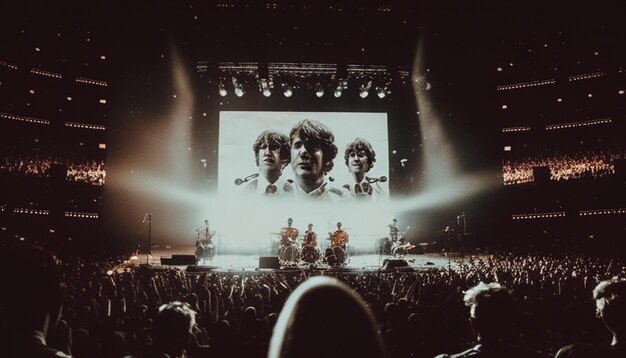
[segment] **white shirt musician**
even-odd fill
[[[317,247],[317,235],[313,230],[313,224],[308,224],[308,228],[305,232],[304,235],[304,239],[302,245],[302,246],[306,246]]]
[[[332,233],[330,233],[331,247],[341,246],[344,250],[346,249],[346,245],[349,240],[349,237],[346,231],[342,230],[342,223],[338,221],[337,226],[337,230]]]
[[[294,244],[299,234],[299,230],[295,228],[292,227],[293,222],[293,218],[288,218],[287,225],[288,223],[287,227],[283,227],[281,230],[280,237],[281,241],[281,245],[287,245]]]

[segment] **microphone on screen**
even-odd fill
[[[255,174],[250,175],[242,179],[240,178],[236,178],[234,182],[236,186],[237,185],[240,185],[253,179],[258,177],[259,175],[259,173],[255,173]]]
[[[380,182],[382,183],[387,181],[389,179],[385,176],[380,176],[382,177],[376,178],[366,177],[366,181],[371,184],[371,183]]]

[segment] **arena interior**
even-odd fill
[[[603,280],[626,280],[626,92],[626,4],[502,4],[496,1],[462,2],[307,0],[270,0],[84,2],[27,2],[0,4],[0,250],[37,246],[55,255],[66,290],[59,321],[44,331],[46,345],[73,357],[305,357],[279,348],[281,320],[301,283],[318,276],[335,278],[347,286],[371,318],[380,347],[371,357],[432,357],[489,342],[467,321],[471,314],[463,297],[481,282],[507,287],[515,302],[515,323],[502,341],[522,356],[564,357],[562,347],[576,342],[613,349],[606,356],[623,356],[624,346],[596,315],[594,288]],[[173,302],[186,302],[196,322],[180,350],[151,356],[172,336],[159,331],[160,306]],[[349,344],[348,356],[361,356],[361,343],[329,335],[303,343],[319,356],[335,357]],[[4,255],[3,274],[14,278],[1,295],[10,296],[27,285],[27,257]],[[350,332],[356,324],[330,308],[318,306],[319,312],[334,312],[318,331]],[[0,302],[0,329],[9,338],[11,305]],[[52,300],[41,295],[40,305]]]

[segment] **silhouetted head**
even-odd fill
[[[189,304],[177,301],[161,305],[157,316],[154,321],[153,328],[153,340],[155,348],[160,352],[169,354],[171,356],[180,356],[187,350],[192,333],[192,329],[195,324],[195,319],[196,313]]]
[[[470,307],[470,320],[479,340],[484,342],[485,340],[490,341],[499,339],[506,336],[511,329],[515,316],[515,305],[513,296],[510,290],[496,282],[487,284],[480,282],[479,284],[466,291],[464,295],[464,301],[466,306]]]
[[[596,303],[596,314],[601,317],[608,329],[614,334],[621,336],[626,335],[626,280],[614,278],[616,279],[607,280],[600,282],[593,291],[593,297]]]
[[[59,261],[53,254],[39,247],[23,244],[3,248],[0,252],[0,270],[3,274],[3,292],[0,296],[0,313],[5,321],[13,330],[18,331],[32,329],[40,330],[47,334],[48,327],[55,327],[59,317],[65,291],[65,284],[63,283]]]
[[[312,358],[327,357],[331,358],[360,357],[371,358],[388,357],[385,348],[377,332],[377,327],[373,317],[362,299],[345,284],[333,278],[317,276],[309,279],[300,285],[289,297],[280,314],[272,335],[268,357],[273,358]]]

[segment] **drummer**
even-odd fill
[[[294,244],[299,234],[299,230],[295,228],[292,227],[293,222],[293,218],[288,218],[287,225],[287,227],[283,227],[280,232],[281,246],[285,246],[287,245]]]
[[[346,250],[346,245],[349,240],[349,239],[348,235],[346,231],[342,230],[342,224],[343,223],[339,222],[335,225],[337,226],[337,230],[330,234],[329,240],[331,240],[331,247],[339,246]]]
[[[317,247],[317,235],[313,230],[313,224],[309,223],[307,229],[304,233],[304,240],[302,246],[304,247],[306,246]]]

